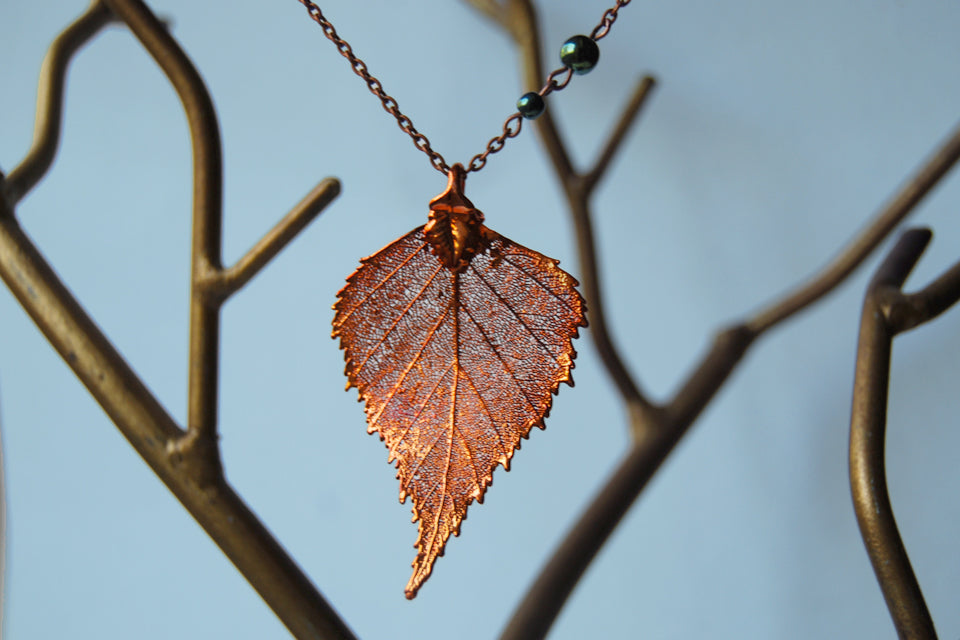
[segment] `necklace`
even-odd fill
[[[484,168],[489,156],[501,150],[508,139],[518,136],[524,119],[536,119],[545,109],[544,97],[567,86],[574,74],[587,74],[599,60],[597,41],[606,36],[626,0],[616,0],[589,36],[577,35],[564,42],[559,55],[563,66],[550,73],[540,91],[523,94],[499,134],[465,165],[449,165],[412,123],[312,0],[298,0],[418,149],[427,155],[432,166],[447,176],[447,188],[430,202],[428,222],[364,259],[338,294],[332,333],[345,353],[347,388],[356,387],[364,403],[369,433],[377,433],[389,449],[388,462],[396,464],[401,503],[413,498],[413,520],[418,522],[417,555],[405,593],[411,600],[429,576],[450,535],[458,535],[469,504],[482,501],[498,464],[509,470],[510,459],[534,426],[542,428],[561,382],[571,385],[575,354],[572,341],[586,325],[584,301],[576,289],[577,280],[558,267],[557,261],[509,240],[484,225],[484,216],[463,193],[467,174]]]

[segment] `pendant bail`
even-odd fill
[[[456,163],[449,169],[447,189],[430,202],[429,222],[424,226],[424,233],[433,253],[437,256],[445,267],[454,271],[461,271],[466,268],[473,256],[483,249],[485,238],[483,222],[484,216],[463,193],[466,176],[466,172],[462,164]]]

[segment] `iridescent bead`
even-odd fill
[[[595,41],[585,35],[577,35],[568,39],[562,46],[560,52],[560,59],[563,65],[571,69],[578,75],[585,74],[592,70],[599,60],[599,48]]]
[[[534,119],[543,113],[545,106],[543,98],[538,92],[529,92],[520,97],[517,102],[517,109],[522,116],[527,119]]]

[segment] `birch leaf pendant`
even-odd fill
[[[389,449],[388,460],[397,466],[401,501],[413,498],[413,521],[418,522],[417,553],[405,594],[411,600],[425,581],[451,534],[458,535],[470,503],[482,500],[498,464],[509,470],[510,459],[534,426],[542,428],[560,383],[573,384],[571,372],[576,354],[571,342],[586,325],[584,301],[576,289],[577,280],[558,267],[558,262],[499,235],[484,225],[484,217],[463,194],[465,171],[458,163],[449,170],[447,189],[430,202],[429,221],[364,260],[338,294],[332,331],[345,353],[348,388],[355,386],[364,402],[369,433],[377,433]]]

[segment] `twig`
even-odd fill
[[[877,271],[867,290],[862,311],[851,417],[849,464],[851,490],[859,527],[872,564],[899,636],[912,639],[937,638],[934,626],[898,530],[887,490],[885,466],[885,432],[892,340],[896,334],[930,320],[960,299],[960,262],[922,291],[911,295],[903,295],[901,287],[922,254],[931,237],[930,230],[914,229],[904,234]]]
[[[748,323],[752,330],[760,334],[816,301],[834,288],[855,270],[932,189],[960,157],[960,127],[959,125],[945,141],[872,219],[863,230],[844,247],[837,257],[806,283],[756,314]]]
[[[888,308],[886,312],[891,326],[895,328],[898,333],[907,331],[938,316],[957,302],[958,290],[960,290],[960,262],[958,262],[922,290],[911,294],[901,294],[897,292],[895,299],[884,301]]]
[[[220,136],[215,110],[201,78],[185,54],[163,25],[142,2],[131,0],[104,0],[127,25],[165,73],[177,92],[187,116],[193,148],[193,228],[188,389],[187,436],[178,447],[184,455],[200,455],[220,474],[216,443],[217,437],[219,307],[200,284],[211,272],[221,269],[222,181]]]
[[[63,73],[71,57],[108,17],[103,6],[96,2],[89,12],[57,39],[48,54],[45,76],[53,89],[42,90],[38,103],[38,136],[28,158],[6,179],[0,178],[0,276],[43,333],[136,450],[297,638],[354,638],[349,629],[272,536],[224,480],[216,439],[216,418],[218,315],[223,296],[206,284],[211,274],[220,274],[221,170],[218,125],[210,99],[195,69],[162,25],[140,0],[104,0],[121,17],[163,68],[180,95],[189,120],[194,156],[194,221],[189,430],[177,425],[65,287],[18,225],[12,205],[49,169],[56,147],[62,109]],[[224,278],[231,293],[244,284],[336,194],[336,182],[322,183]]]
[[[0,194],[5,199],[10,210],[34,187],[48,170],[54,159],[59,141],[65,80],[69,63],[73,55],[105,26],[116,18],[102,2],[93,2],[79,18],[54,39],[43,62],[38,89],[38,107],[32,146],[21,163],[10,172],[0,190]]]
[[[651,76],[644,76],[636,85],[629,101],[607,142],[595,162],[594,166],[583,178],[585,191],[592,193],[601,177],[605,174],[609,164],[624,141],[629,130],[634,123],[656,83],[655,79]]]
[[[276,255],[334,199],[340,194],[340,182],[334,178],[327,178],[316,185],[313,190],[282,219],[241,258],[231,267],[217,271],[211,279],[203,284],[220,300],[224,300],[244,286]]]

